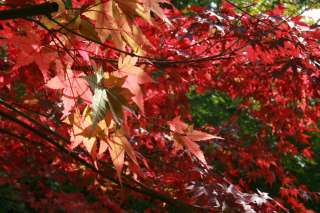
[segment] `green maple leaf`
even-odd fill
[[[93,125],[96,125],[99,121],[103,120],[108,110],[107,101],[107,94],[106,90],[102,87],[100,85],[101,81],[103,78],[103,72],[102,68],[99,68],[95,74],[89,75],[85,77],[90,87],[94,94],[92,100],[93,120]]]
[[[103,72],[102,68],[99,68],[96,73],[85,77],[93,92],[94,93],[92,101],[93,119],[93,125],[95,125],[99,122],[105,118],[107,111],[111,111],[113,118],[117,124],[121,125],[123,121],[123,105],[126,106],[128,105],[126,101],[122,96],[121,91],[117,91],[117,88],[108,89],[103,87],[101,84],[103,77]]]

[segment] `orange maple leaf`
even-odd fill
[[[81,73],[79,74],[75,74],[71,69],[67,69],[67,72],[65,77],[60,76],[56,76],[48,81],[46,85],[48,87],[52,89],[63,89],[63,94],[62,98],[61,98],[64,105],[64,107],[63,114],[66,115],[71,111],[76,104],[78,100],[78,98],[80,98],[86,102],[91,104],[92,96],[92,92],[91,92],[87,82],[83,77]]]
[[[153,82],[153,79],[140,67],[136,66],[136,65],[138,58],[129,56],[125,56],[127,57],[120,57],[118,63],[118,65],[119,71],[115,72],[116,77],[122,77],[127,76],[127,77],[123,86],[124,87],[130,90],[133,95],[134,95],[132,99],[137,105],[143,114],[144,112],[144,106],[143,93],[141,88],[140,85],[146,83]]]
[[[135,152],[133,148],[127,139],[123,134],[121,130],[118,130],[114,135],[106,140],[107,141],[102,143],[107,143],[109,152],[113,163],[117,172],[117,174],[120,181],[121,179],[121,173],[123,168],[124,162],[125,152],[133,162],[138,166],[138,164]],[[105,144],[104,147],[106,147]]]

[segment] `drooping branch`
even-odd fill
[[[25,18],[33,16],[42,15],[50,15],[50,14],[58,11],[59,9],[59,5],[55,2],[46,2],[46,3],[18,8],[11,9],[5,10],[1,10],[0,13],[0,20],[14,19],[17,18]]]
[[[108,180],[116,184],[120,185],[119,180],[115,179],[111,174],[107,174],[102,172],[82,158],[75,153],[69,150],[50,136],[50,134],[56,136],[61,140],[65,142],[68,140],[54,131],[42,125],[38,122],[29,116],[14,107],[0,98],[0,104],[27,119],[32,123],[39,127],[40,129],[35,128],[25,122],[6,112],[0,110],[0,116],[17,124],[33,133],[46,141],[55,147],[63,153],[67,154],[76,161],[81,164],[87,168],[100,175],[103,179]],[[138,186],[134,186],[129,184],[125,182],[122,182],[122,186],[131,190],[148,196],[153,198],[164,202],[175,208],[185,212],[191,212],[197,211],[199,212],[204,211],[207,209],[197,206],[191,205],[179,200],[172,198],[171,197],[148,188],[141,184],[138,184]],[[2,133],[15,137],[14,133],[10,132],[9,133],[2,129]],[[26,140],[26,139],[19,135],[19,140]]]

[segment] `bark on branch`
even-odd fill
[[[50,14],[58,11],[59,7],[59,5],[55,2],[49,3],[51,2],[47,2],[41,4],[23,7],[22,8],[18,8],[5,10],[0,10],[0,20],[14,19],[17,18],[25,18],[33,16],[42,15],[50,15]]]

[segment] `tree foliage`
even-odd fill
[[[59,10],[51,14],[35,9],[45,1],[35,0],[21,1],[1,0],[0,13],[14,11],[20,15],[0,22],[0,88],[0,203],[4,211],[58,211],[73,212],[80,209],[84,212],[125,211],[171,211],[204,212],[219,211],[262,212],[285,211],[319,211],[319,130],[320,66],[319,27],[305,24],[299,16],[284,16],[284,7],[280,4],[262,15],[242,11],[232,2],[222,1],[218,12],[199,5],[188,9],[192,13],[185,14],[167,0],[79,0],[53,1]],[[32,15],[20,12],[25,8],[32,8]]]
[[[253,15],[255,14],[264,13],[272,9],[281,4],[284,8],[284,12],[283,15],[288,16],[297,16],[302,14],[307,11],[314,9],[319,9],[320,5],[319,1],[311,0],[230,0],[229,2],[234,6],[237,12],[241,13],[245,13]],[[188,8],[196,6],[204,7],[213,8],[218,12],[220,11],[222,0],[183,0],[185,1],[177,0],[172,0],[173,4],[178,8],[184,10],[182,11],[189,12]],[[315,20],[307,20],[313,23],[319,20]]]

